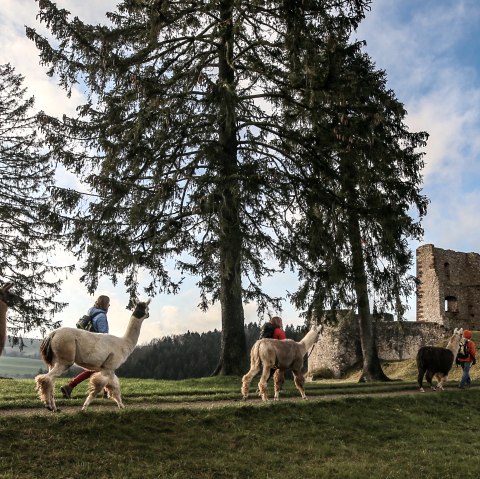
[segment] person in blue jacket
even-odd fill
[[[108,296],[100,295],[95,302],[93,307],[88,310],[87,314],[92,318],[93,328],[92,332],[106,334],[109,332],[109,328],[107,314],[110,304],[110,300]],[[61,391],[65,399],[70,399],[73,389],[79,384],[90,377],[95,371],[91,370],[84,370],[76,376],[67,384],[61,387]]]

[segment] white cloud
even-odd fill
[[[480,89],[461,89],[457,82],[451,81],[444,84],[441,88],[433,90],[413,103],[407,120],[411,131],[427,131],[430,135],[426,150],[424,177],[425,181],[448,183],[449,188],[458,187],[464,174],[472,175],[471,167],[478,168],[476,165],[479,151],[479,141],[478,136],[480,120],[478,108],[476,106],[480,100]]]

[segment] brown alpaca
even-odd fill
[[[317,340],[319,332],[316,326],[313,326],[303,339],[299,343],[289,339],[285,340],[265,339],[258,340],[253,346],[251,352],[251,363],[250,370],[242,377],[242,391],[243,399],[247,401],[250,383],[254,376],[262,369],[262,373],[258,386],[263,401],[268,400],[267,393],[267,381],[272,368],[276,369],[274,380],[275,394],[274,399],[279,401],[279,393],[283,380],[285,370],[290,369],[293,373],[295,384],[303,399],[307,399],[305,394],[304,387],[305,380],[302,372],[303,364],[303,359],[308,350],[314,345]]]
[[[54,384],[56,379],[74,363],[85,369],[98,371],[90,377],[89,394],[81,410],[85,410],[98,393],[105,388],[108,392],[110,397],[116,402],[119,408],[123,408],[120,392],[120,385],[117,377],[114,372],[128,357],[136,346],[143,320],[149,317],[148,308],[150,300],[146,302],[140,302],[136,304],[125,333],[123,337],[118,337],[108,334],[98,334],[79,329],[65,327],[54,330],[43,340],[40,349],[43,358],[49,368],[49,373],[37,375],[35,379],[37,390],[40,398],[50,411],[57,411],[54,396]]]
[[[419,349],[417,354],[416,361],[418,372],[418,383],[420,392],[424,392],[423,383],[424,375],[427,382],[433,390],[439,389],[444,391],[444,386],[448,380],[449,373],[454,363],[458,350],[460,342],[463,336],[463,328],[456,328],[446,347],[424,346]],[[434,376],[437,381],[436,387],[431,383]]]
[[[11,301],[11,296],[7,291],[12,287],[13,283],[9,282],[4,285],[0,288],[0,355],[2,354],[6,340],[7,334],[7,323],[6,319],[7,315],[7,311]]]

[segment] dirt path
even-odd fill
[[[184,409],[201,409],[210,410],[225,407],[242,407],[253,405],[263,406],[274,403],[273,399],[264,404],[259,398],[253,398],[246,401],[239,400],[193,401],[178,402],[138,403],[126,401],[126,408],[131,409],[154,409],[160,411],[165,410]],[[322,402],[340,400],[353,397],[357,398],[376,397],[390,397],[404,395],[417,395],[422,394],[415,390],[410,389],[390,392],[380,392],[343,394],[311,395],[307,398],[309,402]],[[20,408],[0,410],[0,417],[12,416],[39,415],[50,415],[53,413],[42,407],[37,408]],[[89,406],[88,411],[113,411],[117,410],[115,403],[110,400],[105,400],[97,399]],[[82,413],[80,404],[72,405],[65,405],[63,399],[60,406],[60,414],[75,414]],[[303,400],[299,397],[291,397],[287,398],[282,398],[280,402],[302,402]],[[425,394],[441,394],[441,392],[437,392],[430,390],[426,390]]]

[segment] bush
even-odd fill
[[[334,373],[331,369],[327,368],[320,368],[316,370],[309,374],[309,378],[313,381],[323,379],[333,379],[335,378]]]

